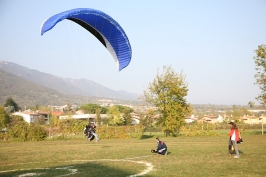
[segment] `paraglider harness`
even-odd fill
[[[86,125],[85,129],[84,130],[84,135],[86,136],[87,140],[93,141],[92,140],[96,137],[92,134],[96,132],[96,128],[95,130],[96,126],[94,127],[93,127],[90,125]]]

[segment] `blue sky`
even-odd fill
[[[124,90],[129,92],[142,94],[155,77],[158,69],[162,71],[163,65],[170,66],[178,73],[182,72],[186,77],[189,89],[187,100],[193,104],[207,104],[246,105],[250,101],[256,102],[255,98],[260,92],[258,86],[254,84],[255,65],[253,59],[255,49],[262,44],[266,44],[266,0],[225,0],[221,1],[205,0],[164,1],[158,0],[137,0],[127,1],[117,0],[113,1],[83,0],[76,1],[64,0],[47,0],[43,1],[29,0],[0,0],[0,60],[12,62],[47,73],[66,78],[86,78],[114,90]],[[53,15],[73,8],[91,8],[103,11],[115,19],[122,27],[128,36],[132,49],[132,60],[128,67],[119,72],[117,67],[110,53],[89,33],[78,25],[66,20],[59,23],[50,31],[41,36],[40,27],[44,20]]]

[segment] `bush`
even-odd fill
[[[143,129],[142,127],[138,125],[132,126],[109,126],[105,125],[107,126],[102,126],[97,128],[97,133],[101,139],[121,138],[140,138],[143,134]]]
[[[19,122],[12,127],[10,127],[9,131],[8,129],[8,134],[9,134],[11,138],[16,139],[21,141],[25,141],[28,140],[28,135],[30,128],[29,124],[25,122],[21,121],[22,122]]]
[[[8,133],[10,137],[16,140],[25,141],[29,141],[27,140],[34,141],[39,141],[43,140],[47,137],[47,133],[43,127],[35,125],[29,125],[26,123],[21,123],[17,125],[10,129]]]
[[[45,127],[38,126],[33,124],[33,125],[30,126],[29,133],[27,139],[33,141],[38,141],[45,140],[46,136],[47,138],[47,133],[44,128]]]
[[[63,120],[59,120],[59,124],[60,132],[67,135],[68,134],[74,135],[78,135],[83,134],[83,130],[87,122],[87,121],[82,120],[70,119],[67,119]]]
[[[183,125],[180,129],[179,135],[182,136],[216,136],[220,134],[216,131],[217,127],[217,124],[210,124],[194,123],[192,124],[188,124],[184,126]]]

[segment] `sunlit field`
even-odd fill
[[[225,135],[210,137],[160,137],[167,145],[170,153],[166,156],[151,154],[150,150],[156,147],[155,135],[146,134],[140,139],[105,139],[101,140],[97,143],[84,140],[71,140],[28,142],[0,142],[0,176],[18,176],[22,177],[29,176],[72,176],[76,177],[93,176],[105,177],[144,176],[148,177],[181,176],[203,176],[201,177],[228,176],[233,177],[237,176],[241,177],[246,176],[254,177],[259,176],[265,176],[266,172],[266,135],[243,135],[244,143],[238,145],[240,152],[240,158],[236,159],[227,155],[228,141],[228,137]]]

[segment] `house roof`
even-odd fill
[[[219,117],[220,116],[204,116],[204,117],[212,119],[215,119]]]
[[[58,111],[52,111],[51,114],[57,116],[62,116],[60,115],[64,114],[64,112]]]
[[[20,112],[23,114],[34,115],[38,115],[38,113],[33,111],[31,112]]]
[[[244,116],[240,119],[244,120],[253,119],[258,119],[260,117],[254,116]]]

